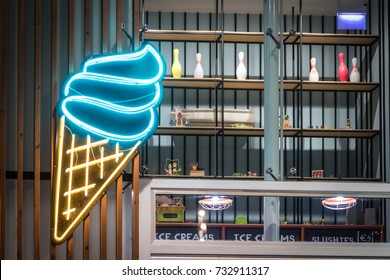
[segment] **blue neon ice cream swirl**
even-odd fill
[[[69,77],[66,81],[63,88],[63,96],[59,102],[59,108],[71,123],[72,130],[77,130],[83,134],[93,134],[102,138],[106,138],[123,143],[126,147],[132,147],[137,141],[145,142],[154,132],[158,124],[157,108],[161,102],[163,95],[163,90],[161,82],[165,74],[165,63],[158,51],[151,44],[145,44],[139,51],[131,53],[97,56],[90,58],[82,64],[81,71]]]

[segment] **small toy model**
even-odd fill
[[[168,158],[167,160],[166,158],[166,163],[164,167],[164,170],[166,175],[180,175],[181,169],[178,159],[173,159],[173,160]]]
[[[324,170],[312,170],[312,177],[315,178],[323,178],[324,176]]]
[[[346,121],[346,129],[352,129],[350,120],[349,117]]]

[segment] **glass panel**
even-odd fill
[[[242,241],[250,241],[259,242],[264,241],[264,213],[263,204],[264,197],[258,196],[222,196],[222,203],[214,200],[217,196],[209,196],[174,194],[158,194],[156,198],[156,226],[155,231],[157,240],[185,240],[214,241],[219,240]],[[349,198],[345,199],[338,198],[298,197],[279,197],[280,207],[280,218],[279,229],[281,242],[326,242],[349,243],[370,243],[387,242],[384,231],[385,227],[385,218],[384,199]],[[209,210],[219,208],[224,210]],[[227,203],[224,207],[223,203]]]

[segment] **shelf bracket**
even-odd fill
[[[291,36],[295,36],[296,34],[296,30],[293,29],[292,28],[286,38],[284,38],[283,42],[286,42]]]
[[[266,173],[270,175],[275,181],[279,181],[279,180],[273,173],[273,169],[270,167],[266,169]]]
[[[268,36],[270,36],[275,43],[278,49],[280,49],[280,44],[278,40],[273,36],[273,32],[272,28],[268,28],[266,34]]]

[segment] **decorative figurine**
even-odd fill
[[[245,80],[247,76],[247,71],[246,67],[244,63],[244,52],[239,52],[239,62],[238,66],[236,70],[236,78],[239,80]]]
[[[174,59],[171,70],[172,72],[172,76],[175,78],[181,78],[182,72],[182,67],[179,60],[179,49],[175,48],[173,52],[174,58]]]
[[[315,178],[323,178],[324,176],[324,170],[312,170],[312,177]]]
[[[319,81],[319,76],[318,72],[316,68],[316,59],[314,56],[313,59],[312,57],[310,61],[311,63],[311,70],[309,74],[309,81]]]
[[[199,166],[198,162],[190,162],[190,176],[205,176],[205,170],[203,169],[198,169],[198,164]]]
[[[344,53],[340,52],[338,56],[339,57],[339,61],[338,76],[340,82],[346,82],[348,79],[348,69],[344,62]]]
[[[177,126],[183,126],[184,124],[183,125],[183,120],[181,111],[177,111],[176,115],[175,124]]]
[[[283,128],[290,128],[292,127],[290,123],[290,120],[289,115],[284,115],[283,122]]]
[[[194,78],[199,79],[203,78],[204,76],[204,72],[203,68],[201,64],[201,55],[202,54],[198,53],[196,55],[196,64],[194,72]]]
[[[358,70],[357,63],[357,59],[355,56],[352,60],[352,66],[353,68],[350,74],[350,82],[360,82],[360,74]]]
[[[349,117],[346,121],[346,129],[352,129],[350,120]]]
[[[167,158],[166,161],[166,165],[165,163],[164,170],[166,175],[180,175],[181,169],[180,165],[179,164],[179,160],[177,159],[171,159]]]

